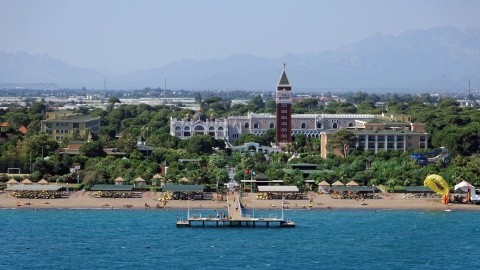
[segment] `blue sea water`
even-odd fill
[[[292,228],[175,228],[176,216],[185,216],[187,211],[71,210],[0,210],[0,269],[226,269],[425,269],[477,269],[480,265],[479,259],[480,229],[480,212],[460,211],[445,212],[441,211],[379,211],[369,210],[285,211],[286,216],[294,220],[297,226]],[[266,211],[255,211],[256,216],[266,216],[272,213]],[[214,210],[203,211],[202,215],[215,215]]]

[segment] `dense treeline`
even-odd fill
[[[77,134],[71,135],[61,146],[44,134],[40,134],[40,121],[52,104],[33,100],[27,108],[15,107],[0,111],[0,120],[9,122],[10,126],[3,128],[0,137],[0,164],[24,163],[32,165],[32,179],[48,178],[63,181],[76,181],[78,175],[70,173],[70,168],[80,164],[79,178],[87,184],[100,183],[111,183],[120,175],[130,182],[139,175],[147,180],[160,171],[161,164],[166,164],[169,168],[166,178],[174,182],[186,177],[193,183],[219,183],[227,181],[228,175],[225,167],[230,166],[236,168],[235,178],[239,180],[249,176],[242,175],[247,167],[272,179],[283,179],[288,184],[295,184],[302,188],[309,188],[304,185],[303,176],[298,170],[283,170],[293,163],[317,163],[320,171],[309,175],[312,180],[333,182],[339,180],[345,182],[352,180],[365,184],[382,184],[392,187],[400,185],[421,185],[427,174],[436,173],[442,175],[452,184],[460,177],[480,186],[480,160],[477,155],[480,149],[480,112],[475,108],[461,108],[454,99],[433,97],[427,94],[420,95],[370,94],[360,92],[346,95],[335,100],[330,95],[323,99],[309,98],[293,103],[294,113],[400,113],[412,115],[412,121],[426,123],[430,134],[429,141],[430,148],[446,147],[452,152],[452,160],[449,164],[437,163],[422,167],[412,161],[409,153],[391,151],[376,154],[354,150],[344,157],[329,156],[325,161],[320,156],[320,145],[318,139],[297,135],[288,149],[290,153],[298,153],[297,158],[287,153],[266,156],[262,153],[250,154],[224,152],[225,143],[208,136],[197,136],[183,141],[169,135],[169,121],[171,117],[178,118],[191,117],[196,112],[171,106],[125,105],[117,98],[109,98],[110,105],[107,110],[80,107],[77,111],[101,119],[100,135],[91,142],[81,147],[79,155],[58,154],[57,149],[66,146],[69,141],[87,140]],[[260,95],[253,96],[247,104],[232,104],[228,98],[217,96],[204,97],[196,93],[203,112],[210,118],[232,115],[243,115],[249,112],[270,113],[275,111],[274,98]],[[274,141],[275,130],[270,130],[264,135],[243,134],[236,144],[252,141],[267,145]],[[149,156],[144,156],[135,148],[139,137],[155,149]],[[102,148],[115,148],[128,154],[126,160],[106,155]],[[22,126],[28,127],[28,134],[22,135],[17,129]],[[195,159],[195,162],[179,162],[180,159]]]

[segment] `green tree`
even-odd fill
[[[112,96],[113,97],[109,97],[107,102],[108,104],[108,111],[112,111],[116,103],[121,103],[121,100],[120,102],[119,98]]]
[[[106,156],[106,154],[101,143],[97,141],[92,141],[94,142],[88,142],[84,144],[80,147],[79,152],[87,157],[91,158],[94,157],[102,157]]]
[[[340,150],[343,157],[347,157],[349,153],[350,146],[356,142],[356,138],[355,134],[347,130],[339,130],[339,131],[331,135],[327,142],[329,148],[332,149],[338,149]]]

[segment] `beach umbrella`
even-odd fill
[[[120,177],[118,177],[113,181],[118,185],[123,184],[125,181],[123,177],[119,176]]]
[[[321,182],[317,185],[320,186],[330,186],[330,184],[324,180],[324,181]]]
[[[27,178],[28,179],[25,179],[19,183],[23,184],[21,185],[29,185],[33,184],[33,182]]]
[[[19,184],[20,183],[16,180],[12,178],[10,180],[5,183],[9,186],[10,186]]]
[[[177,181],[185,183],[191,182],[190,181],[187,177],[183,177]]]
[[[142,177],[138,177],[134,179],[135,185],[135,187],[140,188],[140,187],[144,187],[146,183],[146,182]]]
[[[355,182],[355,181],[351,181],[347,183],[346,186],[349,187],[355,186],[359,186],[358,183]]]
[[[338,181],[335,182],[331,185],[334,186],[344,186],[344,184],[342,182]]]
[[[136,182],[146,182],[142,177],[138,177],[133,180]]]
[[[165,178],[160,174],[158,174],[158,173],[154,175],[153,178],[152,184],[158,184],[159,182],[161,183],[165,182]]]
[[[36,183],[38,184],[43,185],[47,185],[50,183],[44,179],[41,179],[41,180]]]

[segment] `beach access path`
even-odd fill
[[[227,202],[229,215],[230,219],[234,220],[238,220],[242,219],[243,215],[242,214],[242,210],[240,200],[240,195],[237,191],[233,191],[228,193],[227,198]]]

